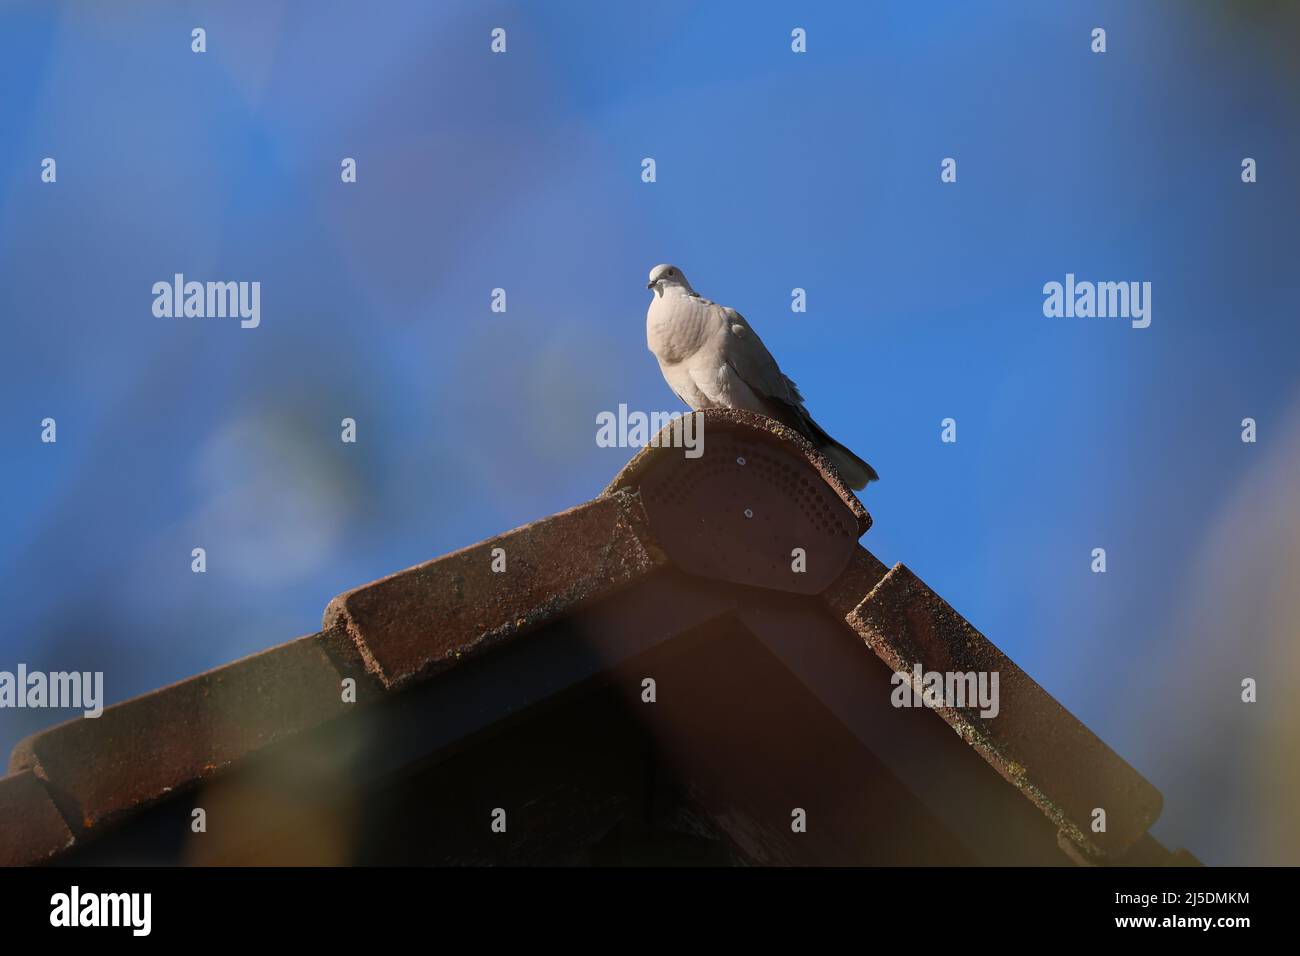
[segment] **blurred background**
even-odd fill
[[[0,670],[103,670],[110,704],[312,631],[333,594],[592,498],[633,452],[595,446],[598,411],[680,409],[645,347],[646,272],[659,261],[680,264],[701,293],[743,311],[805,394],[818,421],[881,472],[863,497],[876,522],[863,543],[886,562],[904,561],[1166,795],[1156,836],[1213,864],[1300,863],[1300,703],[1300,270],[1296,270],[1300,7],[1285,3],[627,3],[7,3],[0,7]],[[262,323],[154,317],[151,285],[180,271],[189,279],[261,281]],[[1070,272],[1082,279],[1152,282],[1152,322],[1044,318],[1042,286]],[[71,712],[0,710],[0,751]],[[1259,703],[1240,703],[1242,678],[1259,680]],[[507,54],[488,52],[492,28],[507,29]],[[958,183],[939,183],[942,158],[957,159]],[[357,159],[358,182],[340,183],[341,158]],[[40,182],[42,158],[57,159],[58,184]],[[58,420],[58,444],[40,443],[44,417]],[[790,312],[791,288],[807,289],[808,312]],[[957,419],[957,444],[939,442],[943,418]],[[208,52],[191,53],[190,30],[206,28]],[[357,444],[339,441],[343,417],[357,420]],[[1258,443],[1241,442],[1242,418],[1258,420]],[[1242,158],[1257,160],[1259,182],[1241,183]],[[807,54],[790,52],[792,28],[807,30]],[[1107,574],[1090,573],[1094,547],[1107,549]],[[492,288],[507,289],[508,312],[490,311]],[[191,573],[192,548],[207,549],[207,573]],[[641,182],[642,158],[657,160],[657,183]],[[1089,50],[1096,26],[1107,29],[1107,53]]]

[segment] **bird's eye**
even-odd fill
[[[667,270],[667,276],[671,276],[675,274],[675,270],[670,268],[671,269]]]

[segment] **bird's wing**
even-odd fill
[[[741,314],[732,308],[713,305],[720,310],[726,326],[725,361],[756,394],[799,408],[803,402],[803,398],[794,382],[782,373],[778,365],[756,333]]]

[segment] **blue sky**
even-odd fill
[[[1296,154],[1299,146],[1293,12],[1270,4],[434,3],[8,4],[0,31],[0,438],[4,495],[0,511],[0,668],[105,669],[109,700],[123,699],[315,629],[332,594],[591,498],[631,453],[594,445],[599,410],[679,408],[644,344],[645,274],[658,261],[682,265],[698,290],[743,312],[802,389],[820,423],[882,473],[863,498],[876,523],[863,542],[884,560],[908,565],[1167,795],[1160,835],[1215,862],[1300,861],[1300,834],[1276,796],[1296,774],[1282,679],[1295,678],[1300,535],[1293,481],[1300,455]],[[153,317],[151,284],[173,276],[262,282],[262,326]],[[1043,285],[1070,272],[1083,279],[1152,282],[1152,324],[1043,317]],[[0,711],[0,749],[63,715]],[[1252,711],[1237,701],[1240,677],[1268,675],[1272,693]],[[489,54],[489,30],[507,28],[508,54]],[[58,419],[58,445],[38,442],[43,417]],[[358,183],[339,183],[341,157],[357,158]],[[342,417],[358,420],[357,445],[338,442]],[[1244,416],[1260,422],[1259,444],[1239,441]],[[192,547],[208,549],[208,573],[190,573]],[[39,182],[43,157],[58,159],[58,183]],[[1107,548],[1108,573],[1089,572],[1092,548]],[[1259,182],[1240,182],[1242,157],[1258,160]],[[190,52],[192,27],[206,27],[208,53]],[[790,313],[791,288],[807,289],[808,312]],[[1107,28],[1107,53],[1089,51],[1092,27]],[[790,52],[792,27],[807,29],[808,53]],[[939,182],[942,158],[957,159],[958,182]],[[508,312],[488,310],[493,287],[507,289]],[[957,419],[957,444],[938,440],[945,417]],[[639,178],[645,156],[657,160],[657,183]]]

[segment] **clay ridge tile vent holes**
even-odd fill
[[[823,591],[845,568],[861,532],[859,520],[808,461],[775,440],[765,440],[760,432],[711,431],[702,456],[692,460],[678,453],[663,454],[648,470],[640,482],[642,501],[653,532],[673,562],[685,571],[710,578],[795,593],[813,594]],[[794,549],[803,549],[803,562],[796,562]]]

